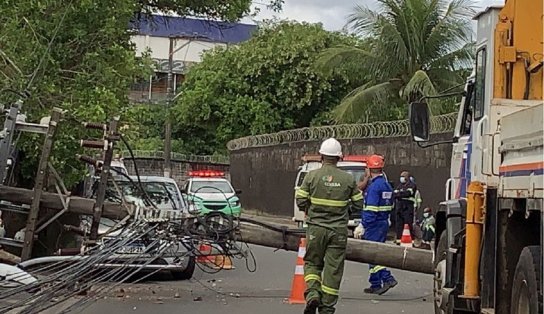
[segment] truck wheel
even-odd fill
[[[434,295],[434,302],[435,314],[446,314],[440,307],[443,301],[442,294],[442,290],[445,284],[446,280],[446,268],[447,244],[447,234],[444,230],[441,235],[438,244],[435,254],[434,267],[435,271],[434,278],[434,285],[433,289]]]
[[[191,279],[194,273],[196,264],[196,261],[194,256],[190,256],[188,260],[186,268],[182,271],[173,271],[171,272],[172,276],[175,280],[186,280]]]
[[[511,299],[511,314],[542,314],[543,312],[542,293],[540,279],[541,281],[541,250],[539,246],[528,246],[523,249],[516,267],[513,283]]]

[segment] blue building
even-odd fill
[[[171,39],[173,43],[173,78],[175,87],[179,86],[183,81],[185,73],[191,65],[200,62],[203,51],[220,46],[224,47],[238,44],[249,39],[256,29],[256,25],[237,23],[230,23],[203,19],[158,15],[144,16],[132,26],[134,33],[132,40],[136,47],[137,55],[149,50],[152,58],[156,65],[155,73],[149,79],[134,85],[130,93],[130,98],[137,102],[154,102],[164,100],[166,96],[169,48]]]

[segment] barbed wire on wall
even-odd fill
[[[229,159],[227,156],[207,155],[196,155],[184,154],[173,152],[171,154],[171,160],[188,161],[186,162],[205,163],[229,164]],[[135,150],[133,151],[135,158],[164,159],[164,151],[153,151]],[[131,155],[126,151],[121,151],[122,156],[126,159]]]
[[[390,121],[359,124],[345,124],[329,126],[311,127],[282,131],[275,133],[244,137],[232,140],[227,143],[227,147],[229,151],[234,151],[247,148],[268,146],[289,143],[305,141],[322,140],[326,138],[333,137],[340,139],[384,138],[389,137],[410,136],[409,120],[398,120],[396,121]],[[431,117],[431,134],[444,133],[453,131],[456,122],[457,112]]]

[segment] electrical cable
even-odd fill
[[[124,144],[127,149],[128,150],[132,160],[136,176],[138,180],[138,183],[142,192],[146,198],[150,201],[154,208],[158,209],[154,204],[147,193],[143,188],[139,173],[138,168],[136,161],[135,156],[131,147],[128,142],[124,137],[122,134],[119,134],[121,140]]]

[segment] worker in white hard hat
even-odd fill
[[[308,225],[306,237],[307,241],[304,272],[307,288],[305,292],[306,302],[305,314],[315,314],[318,309],[321,314],[331,314],[335,312],[335,306],[338,300],[339,290],[343,274],[348,232],[349,208],[350,204],[357,210],[362,210],[363,197],[352,175],[336,167],[337,163],[342,157],[342,146],[335,138],[329,138],[323,142],[319,151],[322,159],[323,166],[319,169],[311,171],[306,175],[300,188],[296,193],[296,199],[299,209],[306,212]]]

